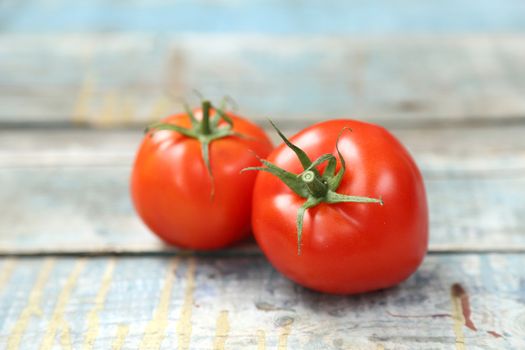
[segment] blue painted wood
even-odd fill
[[[297,38],[237,35],[197,35],[161,37],[140,34],[112,35],[57,34],[53,35],[0,35],[0,124],[79,124],[103,127],[130,125],[143,126],[181,108],[167,93],[198,103],[192,91],[197,88],[208,98],[218,101],[227,93],[237,100],[243,115],[262,122],[268,118],[304,124],[330,118],[351,117],[385,124],[389,126],[445,123],[492,122],[499,120],[521,121],[525,114],[525,68],[525,35],[492,36],[409,36],[370,38],[320,37]]]
[[[0,130],[0,203],[4,203],[0,218],[0,253],[77,252],[166,252],[171,250],[164,246],[142,224],[133,210],[129,195],[129,178],[132,161],[142,137],[141,131],[83,130],[43,130]],[[525,126],[506,126],[467,128],[397,128],[392,130],[413,154],[425,177],[431,214],[431,230],[430,249],[434,251],[453,250],[466,251],[525,250],[525,173]],[[233,248],[237,251],[259,253],[254,245]],[[286,135],[293,135],[300,127],[284,128]],[[275,143],[279,142],[273,130],[268,130]]]
[[[525,187],[522,130],[505,128],[433,130],[426,128],[412,145],[427,180],[431,211],[431,250],[484,250],[482,254],[430,254],[416,274],[396,288],[354,297],[337,297],[318,294],[296,286],[272,269],[252,243],[216,255],[168,257],[177,252],[164,247],[142,226],[132,210],[127,191],[130,159],[136,142],[126,135],[117,141],[112,134],[100,135],[105,141],[85,146],[73,136],[46,134],[47,141],[0,135],[0,253],[79,252],[156,252],[166,257],[36,258],[0,258],[0,348],[13,349],[212,349],[432,349],[445,347],[494,349],[525,348],[525,254],[488,254],[495,249],[525,251]],[[167,114],[173,106],[162,96],[167,86],[186,97],[195,86],[214,99],[232,92],[249,116],[293,121],[294,128],[317,119],[351,114],[392,125],[430,125],[434,123],[513,120],[523,120],[525,3],[521,0],[447,1],[382,0],[365,2],[268,0],[176,1],[153,0],[72,2],[63,0],[17,1],[0,1],[0,118],[3,123],[82,123],[100,126],[142,124]],[[399,134],[418,134],[418,129]]]
[[[129,193],[129,166],[73,166],[64,167],[32,167],[0,169],[0,203],[8,203],[2,210],[2,219],[0,223],[0,253],[78,252],[165,252],[174,250],[165,246],[143,225],[133,209]],[[449,176],[445,173],[434,174],[426,182],[430,212],[430,249],[435,251],[450,250],[504,250],[525,251],[525,176],[512,174],[508,177],[476,176]],[[253,245],[236,248],[258,253],[258,249]]]
[[[269,265],[263,257],[195,257],[163,258],[148,257],[90,258],[25,258],[15,260],[8,277],[8,283],[0,287],[0,349],[14,349],[56,348],[75,349],[111,349],[120,338],[122,349],[294,349],[434,349],[438,348],[477,349],[520,349],[525,347],[525,285],[524,254],[445,254],[428,256],[417,272],[405,282],[394,288],[356,296],[343,297],[319,294],[299,287],[283,277]],[[0,259],[0,270],[5,272],[6,259]]]
[[[238,32],[246,33],[310,35],[315,34],[337,35],[346,34],[356,35],[394,33],[464,33],[525,31],[525,6],[522,0],[470,0],[464,1],[444,0],[419,1],[409,0],[347,1],[330,0],[326,1],[261,0],[251,1],[225,0],[221,1],[202,1],[182,0],[170,2],[161,0],[147,1],[96,1],[82,2],[43,0],[26,1],[22,7],[18,1],[2,2],[0,16],[2,23],[0,28],[3,32],[18,33],[107,32],[126,31],[157,33],[185,33],[189,32],[212,33]]]

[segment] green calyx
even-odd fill
[[[154,123],[147,127],[145,131],[147,133],[151,131],[154,132],[164,130],[175,131],[187,137],[197,139],[201,145],[201,153],[212,183],[212,187],[210,195],[212,199],[214,195],[214,181],[210,161],[210,144],[214,141],[226,137],[235,136],[245,138],[248,137],[233,130],[233,121],[224,111],[226,107],[226,100],[224,100],[220,108],[214,107],[210,101],[204,100],[202,103],[202,119],[198,121],[193,112],[185,102],[184,107],[186,113],[190,119],[191,127],[188,128],[173,124],[165,123]],[[213,109],[215,113],[211,118],[210,112]],[[220,124],[221,120],[226,123]]]
[[[264,166],[260,167],[251,167],[242,170],[256,170],[268,172],[276,176],[290,188],[295,193],[301,197],[306,199],[302,206],[298,209],[296,218],[298,255],[301,253],[301,240],[302,236],[304,215],[307,210],[323,203],[333,204],[346,202],[363,203],[375,203],[383,205],[383,198],[374,198],[358,196],[352,196],[336,192],[342,180],[346,167],[345,161],[338,147],[338,142],[341,135],[345,130],[352,131],[348,128],[344,128],[338,136],[335,146],[341,166],[336,174],[337,158],[331,154],[323,154],[313,162],[304,151],[289,141],[275,125],[271,120],[271,124],[288,147],[294,151],[302,165],[304,170],[299,174],[295,174],[287,171],[264,159],[259,159]],[[322,175],[317,167],[324,163],[327,163]]]

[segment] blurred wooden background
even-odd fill
[[[125,1],[0,0],[0,307],[0,348],[20,349],[379,349],[450,348],[517,349],[525,347],[525,56],[525,2],[517,0],[455,1],[382,0],[367,2],[269,0]],[[332,297],[303,290],[282,277],[268,264],[252,242],[222,252],[196,255],[163,246],[140,222],[133,212],[127,191],[130,167],[145,124],[180,109],[177,97],[197,104],[193,89],[216,101],[227,93],[237,101],[240,113],[264,125],[270,116],[290,134],[318,120],[346,117],[376,122],[388,127],[408,146],[424,173],[431,210],[430,253],[420,270],[404,284],[392,289],[355,297]]]

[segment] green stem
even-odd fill
[[[227,137],[249,137],[233,130],[233,121],[223,109],[214,108],[211,102],[204,99],[202,102],[202,120],[197,120],[191,109],[184,103],[185,110],[191,121],[191,127],[184,127],[179,125],[167,123],[154,123],[147,128],[145,132],[151,132],[150,135],[159,130],[168,130],[176,132],[190,138],[198,140],[201,145],[201,154],[211,181],[211,189],[210,198],[213,199],[215,189],[214,186],[214,179],[210,162],[210,145],[215,141]],[[210,120],[210,112],[213,107],[215,112],[214,120]],[[290,176],[296,179],[296,174],[290,174]],[[219,126],[221,120],[225,123]]]
[[[336,175],[337,158],[330,153],[324,154],[312,162],[306,152],[288,140],[276,126],[270,120],[270,122],[284,142],[296,155],[304,169],[302,173],[296,174],[287,171],[261,158],[264,167],[252,167],[244,169],[265,171],[274,175],[278,178],[295,193],[306,200],[303,204],[297,211],[296,221],[298,245],[298,255],[301,255],[301,245],[304,217],[307,210],[316,206],[322,203],[332,204],[353,202],[354,203],[375,203],[380,205],[384,205],[382,197],[376,198],[346,195],[336,192],[343,178],[346,168],[345,160],[339,149],[338,144],[340,138],[343,131],[347,130],[352,131],[349,127],[344,127],[339,134],[336,141],[335,146],[341,166]],[[323,174],[321,175],[317,167],[326,162],[328,162]]]
[[[301,180],[305,183],[310,193],[316,198],[324,198],[328,191],[328,185],[321,180],[313,171],[309,170],[303,172],[301,176]]]
[[[208,101],[203,101],[202,104],[202,116],[201,129],[201,133],[204,135],[208,135],[211,133],[210,122],[210,115],[211,103]]]

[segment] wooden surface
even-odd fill
[[[524,272],[525,256],[521,254],[433,254],[428,256],[419,271],[400,286],[383,291],[350,297],[322,295],[300,288],[280,275],[260,256],[231,257],[97,258],[22,258],[3,261],[1,267],[8,271],[0,296],[0,347],[10,349],[20,344],[22,349],[78,348],[119,349],[317,349],[441,349],[446,343],[450,347],[484,349],[519,349],[525,346]]]
[[[411,0],[348,1],[238,0],[180,1],[148,0],[120,1],[0,0],[0,349],[307,349],[525,349],[525,133],[525,7],[522,0],[415,1]],[[134,215],[128,192],[130,167],[145,124],[179,109],[177,97],[195,103],[194,88],[216,101],[228,93],[238,102],[240,112],[266,127],[269,116],[290,135],[317,120],[350,117],[376,122],[386,126],[409,148],[424,174],[431,212],[430,252],[420,269],[404,283],[387,290],[350,297],[329,296],[308,291],[290,282],[273,269],[251,240],[223,251],[197,254],[163,246]]]
[[[82,131],[58,130],[42,132],[33,130],[10,130],[0,133],[0,181],[0,202],[10,203],[4,210],[4,220],[0,221],[0,252],[29,254],[59,252],[97,253],[104,252],[159,252],[172,251],[150,234],[134,213],[128,191],[130,170],[135,150],[142,136],[140,132],[122,131]],[[519,136],[525,133],[523,126],[473,128],[393,129],[394,133],[407,145],[414,155],[425,177],[431,212],[431,233],[430,250],[435,251],[521,251],[525,250],[525,201],[525,139]],[[256,249],[249,244],[234,248],[243,251]],[[285,130],[291,134],[295,129]]]
[[[271,35],[288,35],[292,34],[309,35],[315,34],[358,35],[363,34],[421,32],[443,33],[524,31],[525,25],[522,21],[525,11],[522,0],[477,1],[465,0],[459,3],[453,0],[428,0],[423,3],[403,0],[379,0],[372,2],[343,2],[336,0],[315,1],[307,0],[298,3],[293,0],[256,0],[247,2],[235,0],[214,0],[204,1],[182,0],[174,2],[162,0],[104,1],[98,0],[79,3],[66,0],[27,0],[22,4],[15,0],[3,0],[2,5],[3,31],[10,33],[38,32],[63,34],[69,32],[140,32],[145,33],[214,32],[255,33]]]
[[[519,120],[525,113],[525,67],[525,35],[513,34],[488,36],[477,34],[455,36],[434,34],[358,37],[317,36],[313,37],[281,37],[240,34],[184,34],[162,37],[146,34],[28,34],[0,35],[0,56],[3,63],[0,67],[0,105],[0,123],[16,125],[29,123],[67,125],[87,125],[103,127],[132,125],[141,126],[172,111],[176,105],[175,97],[192,98],[192,89],[198,89],[208,97],[217,100],[225,94],[233,95],[245,114],[260,121],[270,117],[294,125],[305,125],[312,121],[336,117],[353,116],[391,126],[403,125],[509,121]]]

